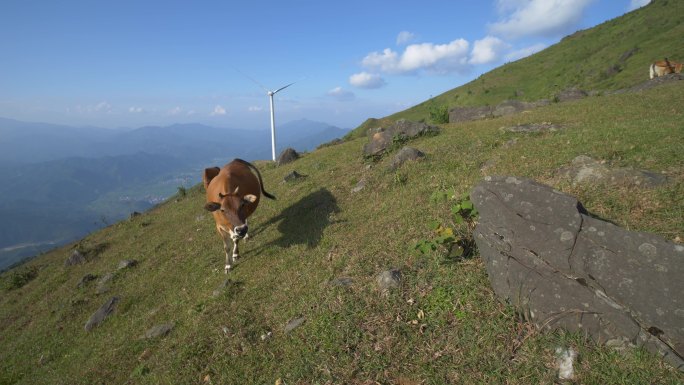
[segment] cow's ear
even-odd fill
[[[249,195],[244,196],[243,199],[248,202],[253,203],[255,202],[257,198],[256,196],[252,194],[247,194]]]
[[[209,202],[204,205],[205,210],[212,212],[217,210],[220,209],[221,205],[220,203],[213,202]]]

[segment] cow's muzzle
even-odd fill
[[[234,235],[237,236],[238,239],[242,239],[243,238],[247,235],[248,231],[248,227],[245,223],[245,225],[237,226],[234,229]]]

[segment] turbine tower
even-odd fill
[[[295,83],[293,82],[274,91],[266,91],[269,97],[270,105],[270,119],[271,123],[272,147],[272,159],[275,163],[276,159],[276,144],[275,129],[274,106],[274,95]]]

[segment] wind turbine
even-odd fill
[[[274,91],[266,91],[269,97],[270,105],[270,119],[271,123],[272,145],[272,160],[276,162],[276,145],[275,130],[274,107],[274,95],[277,93],[294,84],[296,82],[293,82]]]
[[[241,71],[237,68],[233,66],[234,69],[241,74],[256,84],[265,91],[269,97],[270,105],[270,110],[272,145],[272,160],[276,162],[276,149],[275,129],[274,108],[274,100],[273,96],[277,93],[292,85],[296,83],[296,82],[291,83],[287,85],[277,89],[274,91],[269,90],[256,80]]]

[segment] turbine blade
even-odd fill
[[[237,68],[233,66],[231,66],[232,68],[245,77],[253,82],[257,85],[262,89],[267,92],[269,92],[269,90],[259,82],[253,78],[241,71]]]
[[[292,82],[294,83],[291,83],[274,91],[273,90],[273,94],[274,94],[292,85],[296,83],[297,82]]]

